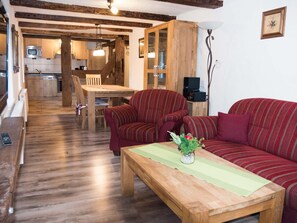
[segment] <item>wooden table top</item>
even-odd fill
[[[234,213],[241,209],[245,210],[246,213],[252,213],[250,207],[259,205],[270,205],[275,202],[274,198],[279,196],[279,202],[276,206],[280,205],[281,210],[284,193],[284,188],[281,187],[271,182],[258,190],[248,197],[241,196],[223,189],[192,176],[166,166],[137,154],[129,150],[130,146],[122,149],[122,165],[128,165],[130,169],[144,181],[182,220],[184,215],[183,210],[190,210],[196,213],[207,213],[207,215],[219,220],[218,222],[230,220],[234,218]],[[201,149],[196,151],[196,155],[229,166],[246,171],[248,171],[211,153],[205,150]],[[131,195],[126,186],[123,191],[124,194]],[[170,143],[166,143],[176,149],[176,145],[171,142]],[[226,212],[230,213],[223,216],[221,214]],[[129,186],[124,179],[123,183]],[[238,215],[242,215],[241,211]]]
[[[132,92],[136,91],[130,88],[118,85],[98,85],[96,86],[82,85],[82,87],[85,91],[96,92],[102,92],[109,93],[118,92],[116,93],[125,92],[129,92],[134,93]]]

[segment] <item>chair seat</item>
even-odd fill
[[[119,127],[118,129],[118,133],[120,138],[141,143],[152,143],[157,141],[157,137],[156,128],[155,124],[151,123],[137,122],[134,123],[126,124]]]
[[[291,208],[297,210],[297,163],[274,155],[254,148],[246,145],[231,143],[233,142],[224,142],[216,140],[206,140],[204,142],[206,150],[207,150],[217,155],[262,177],[272,181],[277,184],[285,188],[286,188],[286,192],[285,201],[286,205]]]
[[[95,101],[95,105],[98,106],[108,106],[109,104],[109,103],[101,98],[96,98]]]

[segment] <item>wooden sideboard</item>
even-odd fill
[[[206,100],[205,102],[199,102],[187,101],[189,115],[192,116],[207,116],[207,104]]]
[[[10,117],[5,119],[1,122],[0,133],[7,132],[12,140],[12,145],[4,145],[0,141],[0,222],[7,223],[14,222],[13,217],[14,194],[16,187],[20,163],[23,162],[25,136],[25,132],[24,119],[21,117]]]

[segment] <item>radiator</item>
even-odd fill
[[[28,102],[28,98],[27,89],[22,89],[18,97],[18,100],[14,106],[13,111],[12,109],[11,117],[24,117],[24,121],[27,122],[28,110],[29,109]]]
[[[22,89],[20,93],[19,92],[18,100],[15,104],[13,109],[11,113],[11,117],[24,117],[24,124],[27,122],[28,108],[29,108],[28,104],[28,100],[27,89]],[[20,155],[20,164],[24,164],[24,157],[25,143],[26,125],[24,125],[24,132],[23,130],[24,138]]]
[[[27,122],[28,116],[29,107],[28,104],[28,96],[27,89],[25,88],[23,89],[22,89],[19,95],[18,100],[15,104],[10,116],[13,117],[24,117],[24,121]]]

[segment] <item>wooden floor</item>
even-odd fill
[[[25,164],[21,167],[15,200],[15,222],[26,223],[55,223],[59,222],[72,223],[90,223],[94,222],[103,223],[135,223],[170,223],[181,222],[169,208],[148,188],[140,180],[136,181],[134,198],[122,198],[120,186],[120,157],[115,157],[109,149],[108,144],[111,132],[98,127],[96,133],[90,133],[86,130],[82,130],[75,120],[74,108],[61,108],[61,98],[53,98],[51,99],[30,101],[25,150]]]

